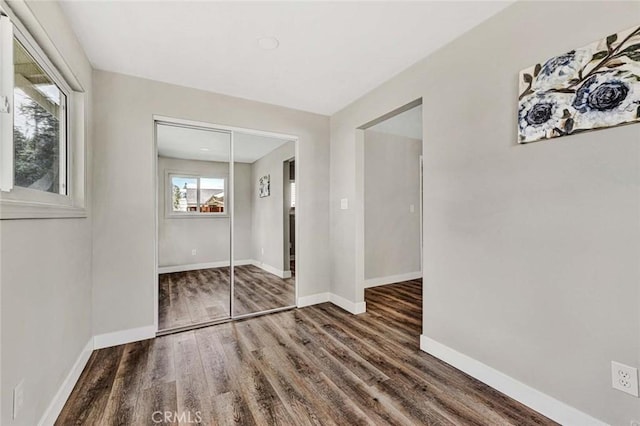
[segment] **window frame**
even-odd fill
[[[228,211],[229,207],[228,189],[229,183],[228,175],[219,174],[213,175],[207,175],[191,172],[182,172],[174,170],[168,170],[166,173],[164,194],[166,207],[165,209],[166,217],[171,219],[180,218],[229,218],[229,213]],[[172,179],[175,177],[182,178],[190,178],[197,179],[197,211],[175,212],[172,207],[173,191]],[[201,200],[200,199],[200,179],[222,179],[224,182],[224,212],[199,212]]]
[[[63,120],[60,120],[59,141],[60,146],[65,148],[60,150],[65,156],[60,155],[59,162],[59,174],[64,177],[64,195],[59,192],[53,193],[21,187],[12,182],[12,188],[10,192],[15,192],[16,198],[26,198],[35,199],[39,201],[68,205],[72,204],[69,198],[69,160],[71,153],[71,147],[69,142],[70,136],[68,130],[70,123],[69,117],[71,113],[70,101],[72,92],[71,88],[59,77],[54,74],[52,66],[46,62],[41,58],[35,56],[35,51],[25,36],[19,31],[14,31],[13,35],[15,39],[42,69],[65,97],[64,104],[60,104],[64,113]],[[15,128],[15,104],[12,115]],[[41,193],[50,194],[51,196],[43,195]],[[15,169],[12,177],[15,179]],[[64,126],[61,125],[64,120]]]
[[[74,79],[70,82],[54,64],[50,57],[54,57],[64,64],[64,59],[48,39],[46,44],[48,48],[47,54],[30,33],[35,32],[42,36],[45,30],[30,19],[26,19],[32,24],[28,30],[11,10],[0,5],[0,13],[4,12],[0,22],[0,42],[3,52],[0,63],[0,96],[6,96],[9,104],[10,113],[0,113],[0,166],[3,171],[0,175],[0,219],[66,218],[87,217],[85,205],[86,172],[85,143],[85,95],[78,81]],[[14,108],[14,78],[13,49],[14,37],[37,63],[66,98],[64,119],[65,125],[60,127],[64,138],[65,156],[60,158],[60,174],[64,171],[65,194],[47,192],[14,185],[15,172],[14,171],[15,157],[13,136]]]

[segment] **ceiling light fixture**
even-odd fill
[[[202,151],[208,151],[211,149],[207,148],[203,148],[205,147],[199,149]]]
[[[279,45],[279,40],[274,37],[262,37],[257,40],[259,47],[260,47],[265,50],[272,50],[276,49]]]

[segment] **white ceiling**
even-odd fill
[[[422,140],[423,136],[422,129],[422,104],[409,110],[403,112],[375,125],[367,129],[383,133],[408,137]]]
[[[164,157],[205,161],[221,161],[228,162],[230,158],[230,137],[229,133],[173,126],[159,125],[157,132],[158,154]],[[252,163],[287,142],[294,143],[291,141],[243,133],[234,132],[234,162]]]
[[[507,6],[512,1],[332,2],[316,2],[110,1],[61,1],[62,6],[89,58],[95,68],[137,76],[328,115],[336,112],[382,83]],[[257,38],[274,35],[281,44],[275,51],[258,48]]]

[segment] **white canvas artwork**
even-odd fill
[[[526,143],[553,138],[640,121],[640,26],[614,34],[601,40],[552,58],[521,71],[519,77],[519,99],[518,120],[519,142]]]
[[[261,198],[270,196],[270,175],[262,176],[259,180],[259,197]]]

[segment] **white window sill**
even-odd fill
[[[8,200],[0,200],[0,220],[17,219],[52,219],[75,218],[87,218],[87,212],[85,208],[72,206],[68,206],[53,204]]]

